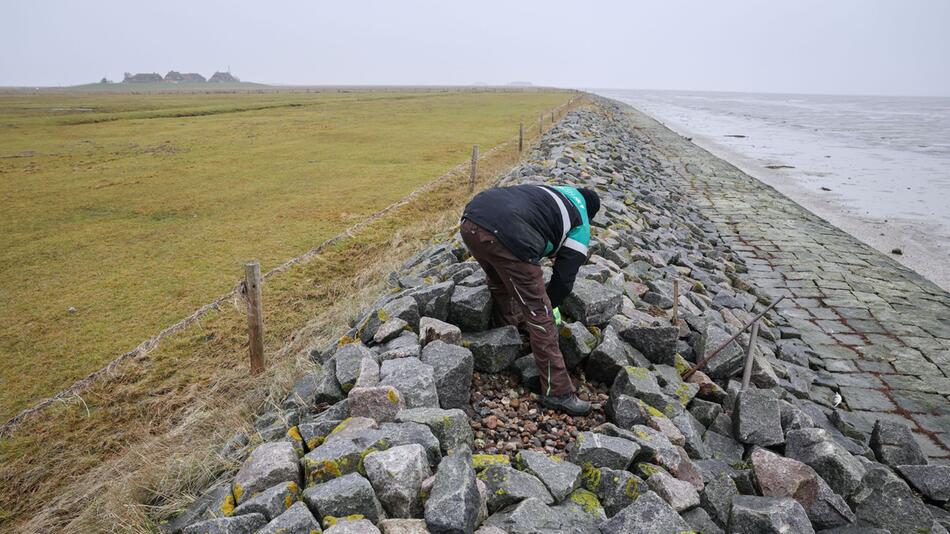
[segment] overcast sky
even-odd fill
[[[124,72],[196,71],[206,75],[228,68],[243,80],[280,84],[502,84],[517,80],[542,85],[585,88],[629,88],[950,96],[950,0],[812,0],[494,1],[255,1],[165,0],[150,2],[123,0],[4,0],[0,6],[0,85],[68,85],[95,81],[104,76],[120,81]]]

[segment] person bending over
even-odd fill
[[[590,236],[590,221],[600,208],[600,199],[594,190],[570,187],[528,184],[502,188],[492,188],[477,194],[466,206],[462,216],[461,233],[465,245],[484,270],[494,303],[493,312],[496,323],[517,326],[528,332],[535,362],[540,374],[542,405],[573,415],[587,415],[591,409],[590,403],[577,397],[558,344],[558,331],[554,317],[555,310],[571,292],[577,272],[587,259]],[[553,274],[549,284],[545,287],[540,262],[543,257],[553,257]]]

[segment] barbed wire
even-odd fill
[[[235,284],[231,290],[197,309],[191,314],[142,342],[133,349],[120,355],[101,368],[90,373],[67,388],[50,397],[45,398],[22,410],[0,426],[0,437],[8,437],[23,421],[58,402],[65,404],[69,398],[81,398],[78,394],[104,376],[111,373],[121,364],[144,357],[160,343],[162,339],[186,329],[207,313],[219,310],[221,304],[230,300],[237,309],[246,295],[245,282],[241,280]],[[277,274],[284,272],[296,265],[309,261],[328,247],[353,236],[357,232],[391,212],[409,203],[425,192],[465,170],[470,165],[470,161],[466,161],[453,167],[447,172],[417,188],[401,199],[383,208],[298,256],[290,259],[262,274],[262,282]],[[481,160],[518,141],[517,135],[478,155],[477,159]],[[576,99],[572,97],[570,101],[555,108],[547,113],[557,113],[573,104]]]

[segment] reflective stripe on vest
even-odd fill
[[[567,238],[564,243],[563,246],[576,251],[586,256],[589,248],[585,245],[571,238]]]
[[[558,194],[543,186],[537,186],[549,194],[556,202],[560,210],[562,218],[562,226],[563,230],[561,239],[557,247],[555,247],[551,254],[556,253],[565,243],[567,239],[567,235],[571,228],[570,217],[567,208]],[[586,255],[586,246],[584,250]],[[568,248],[574,248],[573,246]],[[575,243],[580,244],[575,241]]]

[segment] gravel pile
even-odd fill
[[[541,407],[535,394],[522,384],[515,374],[504,372],[496,374],[475,373],[471,393],[472,418],[470,423],[474,433],[473,452],[488,454],[506,454],[512,461],[520,450],[532,450],[563,457],[566,448],[580,432],[593,429],[607,421],[603,409],[609,397],[606,388],[599,385],[584,383],[581,377],[576,375],[572,377],[578,388],[578,396],[593,403],[594,409],[590,415],[583,417],[574,417]]]
[[[744,266],[690,200],[691,193],[647,155],[613,103],[601,100],[594,109],[572,113],[546,135],[532,157],[502,180],[503,185],[530,182],[581,184],[600,190],[603,205],[594,224],[593,254],[562,309],[561,348],[582,394],[598,407],[589,417],[573,418],[541,409],[533,392],[538,380],[527,346],[515,327],[493,328],[490,322],[491,299],[483,274],[454,235],[409,259],[390,279],[391,290],[368,309],[336,344],[311,353],[322,369],[300,379],[278,409],[258,417],[255,436],[237,435],[222,453],[243,463],[235,477],[212,488],[161,530],[187,533],[490,533],[583,532],[622,533],[947,532],[950,466],[929,465],[907,426],[891,417],[879,420],[870,434],[851,426],[847,410],[835,406],[836,382],[827,379],[823,361],[777,313],[766,314],[755,346],[752,387],[743,392],[735,377],[742,372],[748,335],[729,345],[703,371],[681,380],[689,366],[716,348],[770,303],[743,281]],[[673,322],[673,280],[679,280],[678,320]]]

